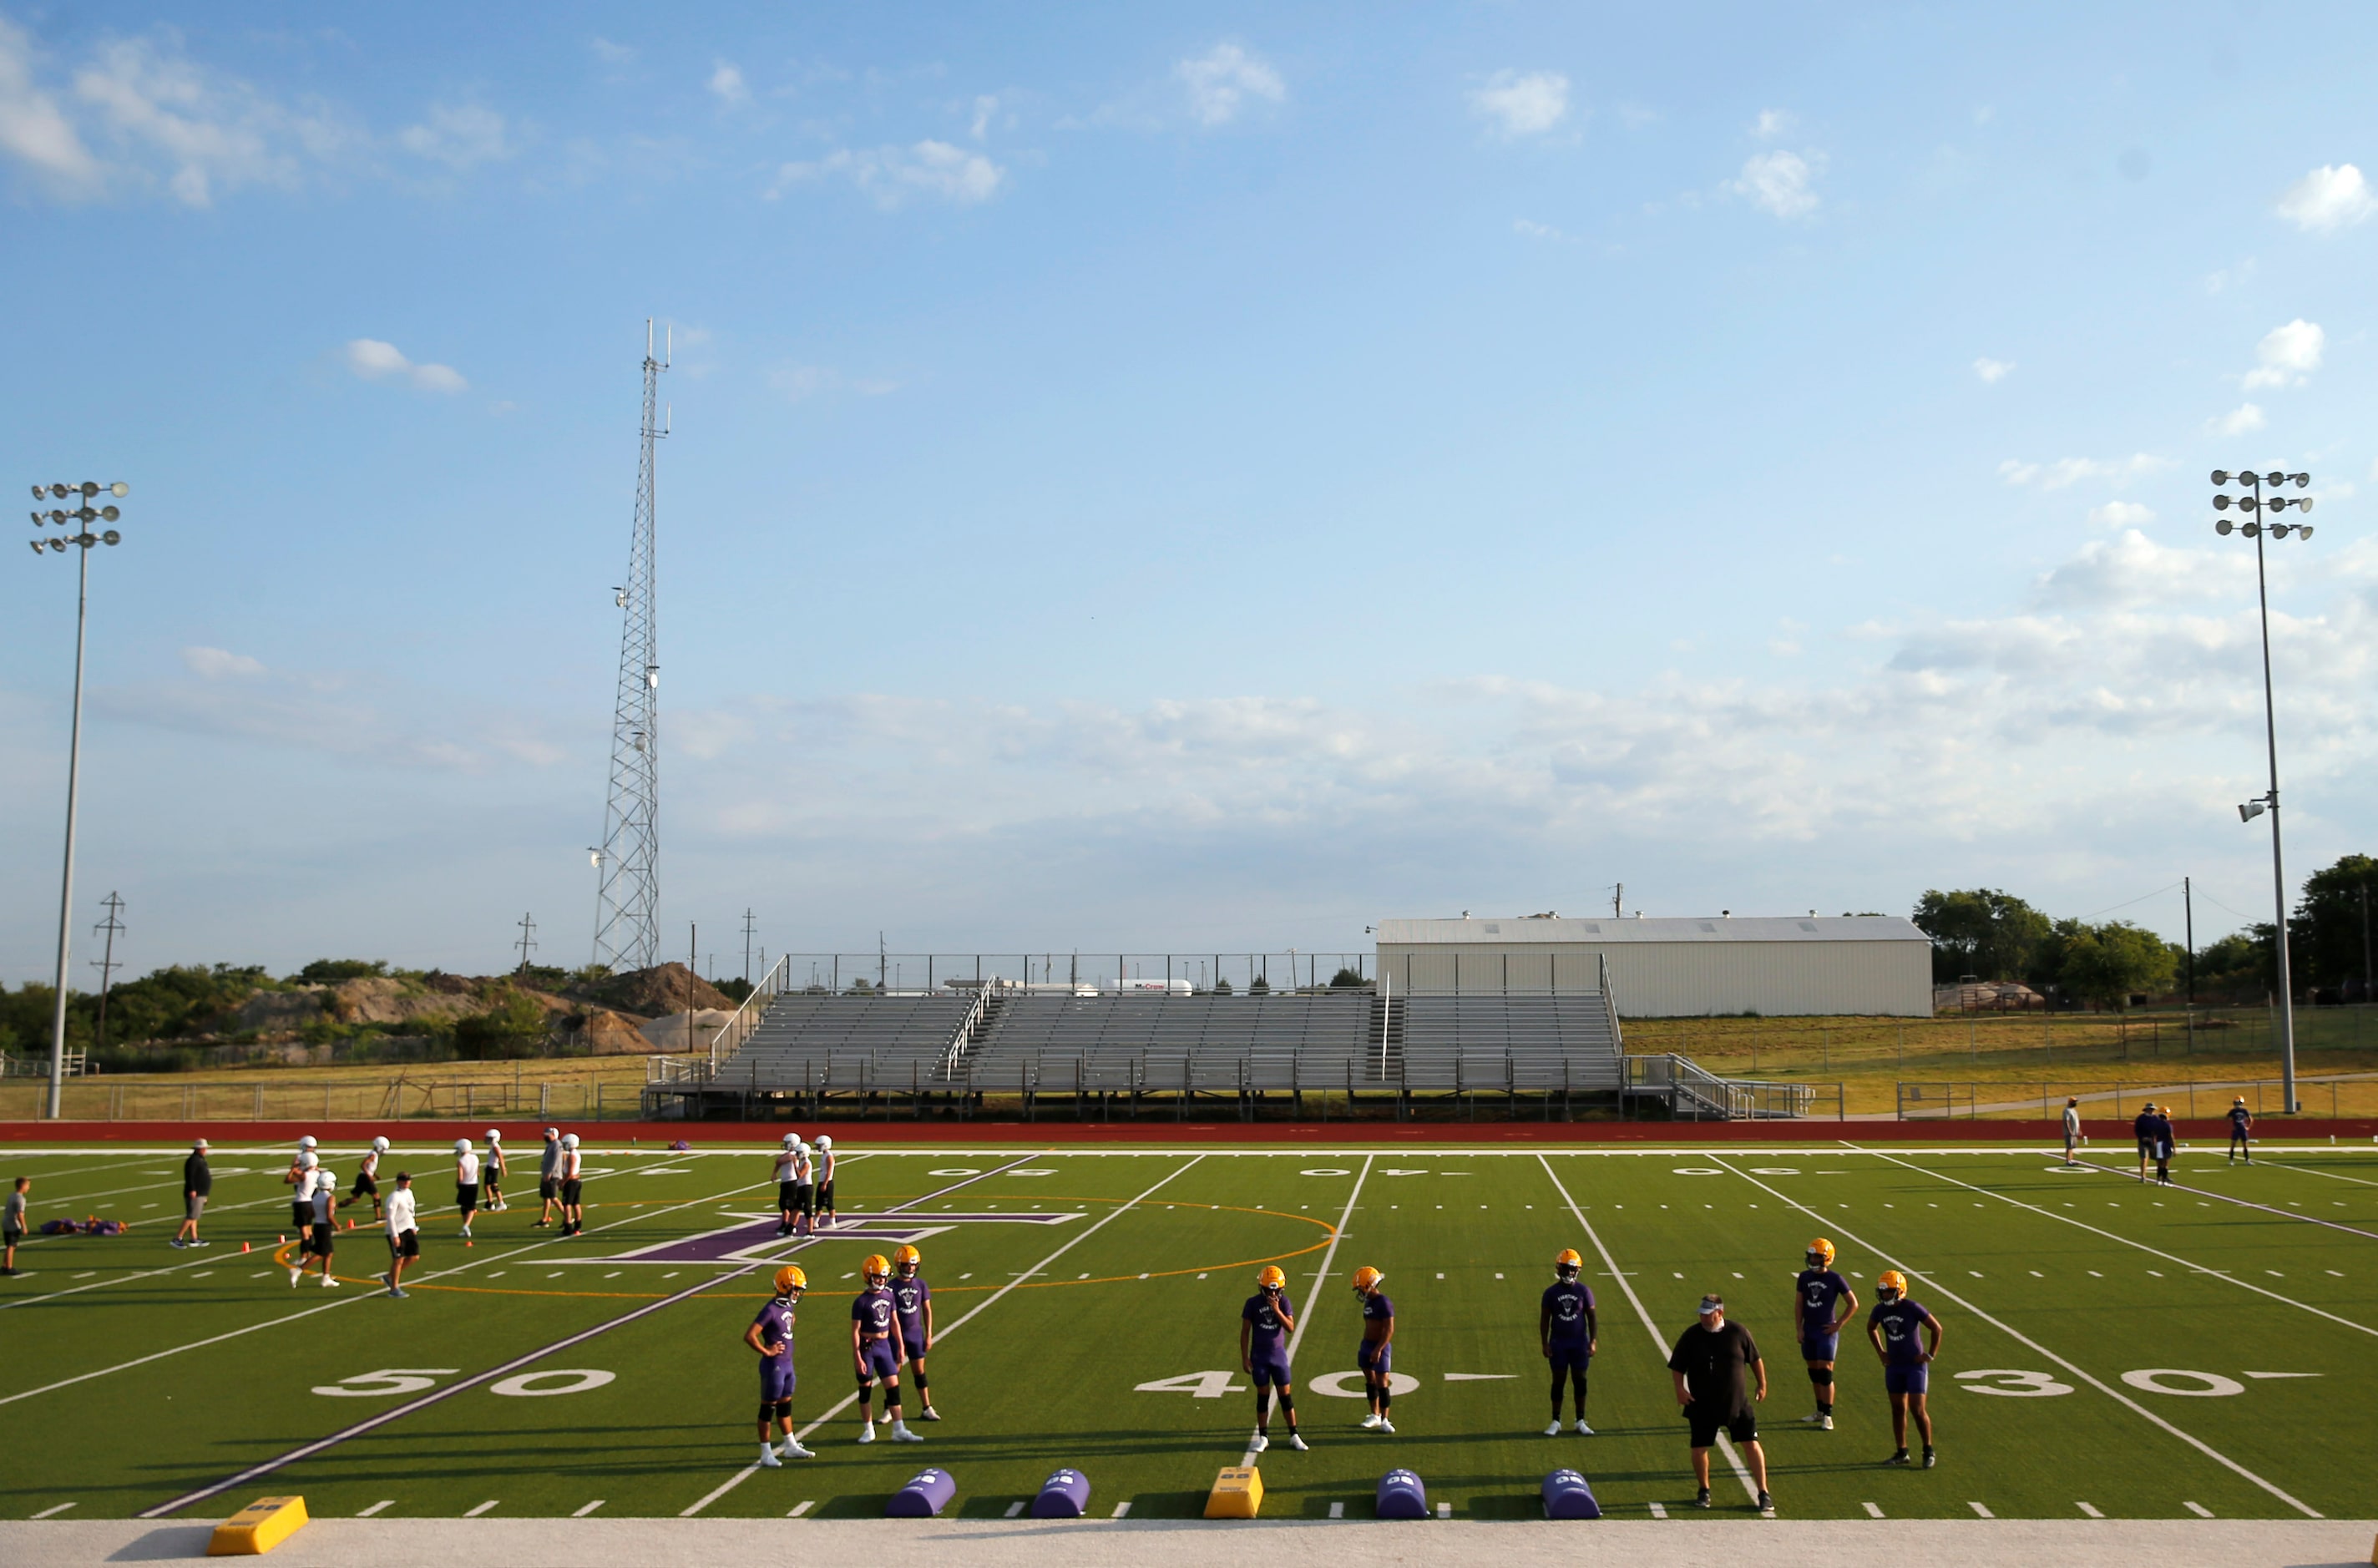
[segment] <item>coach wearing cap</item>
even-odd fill
[[[1711,1508],[1709,1452],[1722,1428],[1740,1445],[1755,1485],[1757,1509],[1767,1514],[1773,1509],[1752,1402],[1763,1401],[1768,1390],[1763,1360],[1748,1331],[1726,1321],[1723,1298],[1713,1294],[1701,1299],[1697,1323],[1682,1334],[1669,1359],[1676,1397],[1691,1429],[1691,1454],[1698,1491],[1695,1507]],[[1756,1379],[1755,1394],[1748,1388],[1752,1373]]]

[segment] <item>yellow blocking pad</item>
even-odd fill
[[[213,1530],[207,1555],[239,1555],[268,1552],[309,1521],[302,1496],[258,1498]]]
[[[1258,1514],[1264,1490],[1259,1472],[1255,1467],[1222,1467],[1209,1495],[1203,1515],[1208,1519],[1254,1518]]]

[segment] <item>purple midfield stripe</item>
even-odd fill
[[[138,1518],[161,1518],[272,1473],[477,1386],[489,1382],[559,1352],[711,1289],[721,1283],[744,1277],[764,1264],[756,1262],[704,1281],[476,1374],[434,1391],[247,1468],[233,1476],[139,1513]],[[935,1199],[1046,1156],[1044,1150],[897,1206],[895,1211]]]

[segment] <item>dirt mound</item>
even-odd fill
[[[670,962],[651,968],[618,974],[584,988],[588,999],[611,1009],[649,1018],[684,1011],[690,1004],[697,1010],[719,1009],[732,1012],[737,1002],[679,964]]]

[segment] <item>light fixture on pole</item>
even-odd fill
[[[2217,492],[2232,485],[2248,492],[2240,497],[2216,492],[2212,503],[2218,513],[2234,509],[2247,515],[2241,523],[2224,515],[2214,523],[2217,534],[2240,533],[2255,542],[2266,724],[2266,744],[2269,786],[2264,796],[2239,805],[2241,822],[2266,814],[2270,817],[2275,885],[2275,938],[2284,1110],[2292,1113],[2300,1110],[2296,1087],[2290,963],[2288,921],[2288,889],[2283,861],[2264,538],[2311,537],[2311,524],[2280,521],[2290,508],[2301,515],[2312,511],[2313,497],[2283,494],[2286,485],[2307,489],[2312,480],[2308,473],[2288,473],[2275,470],[2266,473],[2214,471],[2210,478]]]
[[[119,482],[104,485],[88,481],[78,485],[60,483],[30,486],[35,502],[75,500],[78,505],[31,511],[36,529],[53,525],[78,532],[42,534],[30,541],[34,553],[64,554],[70,546],[79,546],[77,631],[70,730],[68,781],[53,1020],[54,1024],[46,1116],[54,1121],[62,1117],[78,779],[79,742],[90,557],[96,545],[117,545],[122,535],[112,526],[95,533],[92,524],[116,522],[122,514],[114,505],[92,505],[102,495],[121,498],[128,494],[128,485]]]

